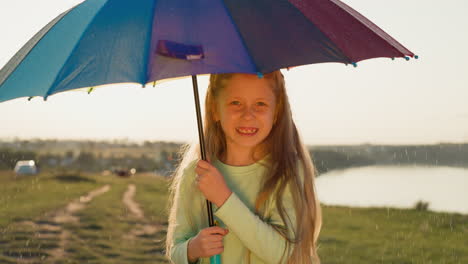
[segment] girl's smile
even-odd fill
[[[238,128],[235,129],[242,135],[245,136],[252,136],[256,134],[258,130],[257,128],[245,127],[240,127]]]

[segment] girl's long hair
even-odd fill
[[[307,264],[320,262],[317,252],[317,243],[322,223],[321,207],[317,197],[314,182],[316,171],[309,153],[302,141],[293,120],[289,103],[285,88],[285,82],[282,73],[278,70],[263,76],[269,83],[276,97],[277,103],[274,124],[263,145],[271,156],[263,181],[263,185],[256,199],[255,208],[258,215],[262,216],[268,200],[273,201],[286,227],[272,226],[289,242],[281,263]],[[214,114],[217,106],[216,102],[220,92],[236,73],[228,73],[224,74],[211,74],[205,102],[204,132],[206,153],[208,158],[212,160],[225,156],[226,148],[225,136],[220,124],[215,121]],[[170,191],[169,217],[166,244],[166,255],[169,257],[173,243],[173,237],[175,226],[176,209],[178,205],[174,203],[175,199],[179,195],[178,191],[184,169],[192,161],[200,158],[198,144],[190,144],[183,147],[183,158],[172,179]],[[294,204],[296,216],[296,226],[288,226],[290,222],[282,200],[286,188],[290,188]]]

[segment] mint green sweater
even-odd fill
[[[213,204],[214,217],[220,227],[229,228],[229,233],[223,237],[224,251],[221,255],[222,264],[236,264],[249,263],[247,258],[250,254],[250,263],[254,264],[267,263],[271,264],[279,263],[285,249],[287,240],[276,231],[272,226],[285,227],[272,199],[268,200],[264,216],[260,217],[255,213],[255,200],[260,189],[262,176],[266,169],[260,162],[264,162],[265,160],[246,166],[230,166],[217,160],[212,163],[221,173],[232,193],[222,206],[218,208]],[[176,225],[174,233],[174,243],[170,254],[172,262],[176,264],[188,264],[187,247],[189,241],[198,234],[199,230],[208,227],[206,208],[206,200],[195,184],[195,170],[196,162],[192,162],[184,171],[177,197],[174,204],[177,208],[176,215]],[[290,217],[290,226],[295,226],[295,213],[291,194],[288,187],[286,189],[283,202],[287,213]],[[209,263],[209,258],[200,258],[197,263]],[[288,229],[288,234],[293,235],[292,231]],[[284,257],[282,263],[287,263]]]

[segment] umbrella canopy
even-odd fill
[[[45,99],[52,94],[69,90],[115,83],[137,83],[144,85],[166,79],[200,74],[238,72],[263,74],[282,68],[315,63],[332,62],[351,64],[370,58],[415,56],[411,52],[359,13],[337,0],[194,0],[190,1],[180,0],[88,0],[63,13],[38,32],[0,71],[0,102],[22,97],[41,96]]]

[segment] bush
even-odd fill
[[[418,211],[428,211],[429,203],[430,202],[425,202],[421,200],[420,200],[415,204],[414,208]]]

